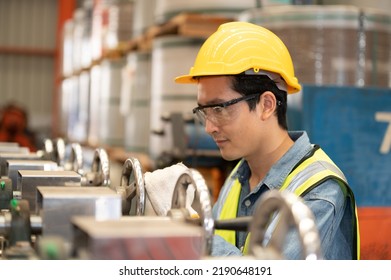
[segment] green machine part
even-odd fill
[[[13,198],[13,194],[12,181],[10,178],[6,177],[7,178],[2,177],[1,179],[0,177],[0,209],[9,209],[10,203]]]

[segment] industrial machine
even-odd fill
[[[139,161],[135,158],[128,158],[124,163],[120,182],[120,186],[111,186],[109,174],[109,159],[103,149],[96,149],[91,171],[80,170],[81,156],[74,155],[72,160],[80,159],[70,170],[55,171],[72,174],[77,178],[73,184],[67,184],[65,179],[59,184],[52,183],[57,180],[42,171],[19,171],[21,197],[1,197],[3,207],[8,198],[8,208],[2,210],[0,216],[0,257],[4,259],[195,259],[211,258],[214,229],[243,230],[251,232],[249,259],[284,259],[282,252],[282,245],[288,229],[295,228],[303,246],[302,255],[303,259],[322,259],[318,234],[312,214],[302,201],[291,193],[276,192],[271,191],[263,196],[253,217],[243,217],[231,220],[214,220],[212,216],[212,206],[209,190],[203,177],[197,170],[191,168],[179,176],[172,191],[171,206],[166,216],[146,215],[148,206],[148,192],[144,175]],[[274,228],[271,239],[265,244],[265,232],[270,226]],[[27,189],[30,194],[26,197],[22,196]],[[8,180],[5,184],[10,189]],[[44,183],[45,180],[53,184]],[[34,172],[37,177],[32,176]]]

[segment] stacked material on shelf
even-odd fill
[[[87,141],[88,135],[88,124],[90,120],[89,110],[90,88],[90,75],[88,71],[83,71],[78,75],[73,75],[62,80],[60,95],[60,106],[61,110],[60,115],[60,120],[58,129],[61,135],[65,135],[71,140],[83,143]]]
[[[191,111],[196,103],[196,87],[193,85],[184,85],[179,86],[173,82],[173,78],[190,69],[196,55],[204,40],[200,39],[187,38],[173,35],[169,36],[156,37],[153,42],[152,55],[152,65],[151,106],[151,118],[150,122],[151,130],[155,132],[150,136],[150,154],[152,158],[156,158],[164,152],[168,152],[173,148],[172,129],[170,122],[162,120],[162,118],[169,120],[171,113],[183,113],[185,119],[191,116]]]
[[[78,77],[79,81],[78,82],[79,86],[78,97],[78,103],[77,124],[73,128],[73,137],[74,141],[84,143],[87,141],[88,134],[89,113],[90,88],[90,75],[89,71],[82,71]]]
[[[388,11],[386,12],[376,9],[371,9],[367,8],[362,10],[362,19],[359,45],[360,47],[360,62],[363,70],[359,82],[359,86],[368,86],[391,87],[391,15]]]
[[[121,43],[129,41],[132,37],[133,29],[133,19],[134,5],[134,1],[128,0],[116,0],[111,3],[108,7],[107,24],[106,29],[104,34],[103,45],[103,49],[114,49],[120,47]]]
[[[134,4],[133,27],[133,37],[135,37],[143,35],[147,30],[150,27],[154,24],[154,14],[155,6],[157,1],[155,0],[135,0]]]
[[[90,66],[92,59],[90,48],[91,48],[90,42],[91,32],[90,24],[91,20],[91,9],[87,7],[83,7],[75,10],[73,19],[72,50],[72,72],[76,73],[80,71],[84,68],[86,68]]]
[[[95,146],[99,145],[100,137],[99,138],[100,124],[100,112],[99,103],[100,105],[101,78],[102,66],[99,64],[95,64],[97,65],[92,66],[90,72],[90,87],[89,92],[90,90],[89,109],[89,124],[87,129],[88,131],[87,141],[90,145]]]
[[[121,82],[121,72],[126,62],[124,58],[116,60],[106,59],[101,62],[101,72],[100,91],[98,95],[99,105],[98,104],[99,112],[99,143],[104,145],[122,147],[124,139],[124,122],[123,117],[120,112]]]
[[[354,85],[356,82],[356,74],[358,63],[357,57],[358,51],[358,41],[359,21],[360,13],[358,8],[343,6],[285,6],[283,7],[269,7],[266,9],[255,9],[244,12],[239,16],[239,20],[251,22],[266,27],[278,35],[286,45],[290,52],[294,65],[296,75],[301,83],[321,85],[327,84],[346,85]]]
[[[62,75],[65,77],[72,75],[73,71],[73,60],[69,58],[73,58],[72,50],[73,52],[73,42],[72,37],[74,24],[73,23],[73,19],[68,19],[64,24],[62,32],[62,59],[61,64],[62,70]]]
[[[337,5],[307,5],[297,6],[278,6],[265,9],[254,9],[246,11],[240,14],[238,20],[246,21],[261,25],[276,33],[285,43],[290,51],[295,67],[296,74],[303,84],[349,86],[371,86],[388,87],[390,82],[390,70],[388,66],[391,61],[389,49],[391,39],[391,27],[390,20],[391,16],[383,12],[351,6]]]
[[[105,1],[95,0],[92,11],[91,28],[91,53],[93,61],[99,60],[102,55],[102,44],[104,25],[107,24],[107,4],[105,4]]]
[[[79,104],[78,100],[79,84],[79,80],[77,76],[71,76],[62,80],[61,87],[60,105],[61,111],[60,117],[61,119],[60,123],[59,132],[63,135],[67,135],[71,140],[74,134],[73,128],[77,126],[78,116],[78,108]]]
[[[125,120],[124,137],[124,149],[131,152],[138,152],[148,154],[149,150],[150,124],[150,108],[151,82],[150,78],[151,74],[151,52],[132,52],[127,55],[127,62],[122,71],[121,102],[120,108]]]
[[[134,15],[134,0],[95,0],[92,8],[91,33],[91,41],[92,57],[94,61],[100,60],[105,54],[105,53],[122,48],[124,43],[132,39]]]
[[[240,1],[230,0],[216,0],[212,1],[208,0],[187,1],[177,0],[160,0],[156,2],[155,9],[154,13],[155,23],[160,24],[165,22],[177,15],[184,12],[190,13],[205,14],[213,14],[215,15],[233,18],[239,13],[245,10],[257,7],[257,0],[244,0]]]

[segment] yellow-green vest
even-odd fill
[[[351,210],[354,216],[352,227],[354,230],[353,259],[359,259],[360,255],[360,247],[359,228],[356,203],[355,202],[354,195],[347,182],[343,174],[340,170],[319,146],[315,146],[311,155],[305,157],[293,171],[288,175],[280,189],[280,191],[286,190],[294,193],[299,196],[303,196],[311,190],[326,180],[331,178],[337,180],[346,196],[350,198],[350,205],[355,208]],[[241,188],[241,185],[238,179],[236,178],[225,200],[219,216],[220,220],[236,218]],[[215,234],[219,235],[231,244],[236,245],[236,232],[231,230],[215,230]],[[248,254],[249,236],[248,234],[243,251],[244,254]],[[235,172],[240,164],[239,163],[232,172],[231,175]]]

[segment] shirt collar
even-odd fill
[[[264,184],[271,189],[279,189],[283,183],[286,178],[296,165],[307,153],[311,151],[312,147],[307,134],[305,131],[293,131],[288,134],[294,142],[294,145],[274,164],[267,174],[263,181],[262,180],[254,190],[255,192]],[[245,180],[249,178],[250,172],[248,164],[246,160],[241,160],[240,164],[237,170],[233,176],[233,178],[238,178],[241,183]]]

